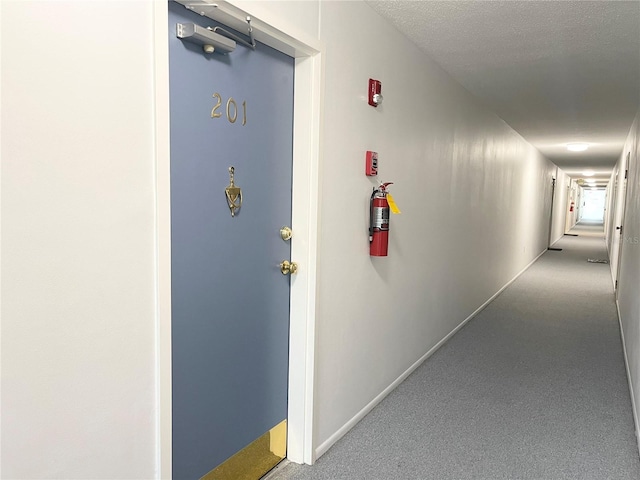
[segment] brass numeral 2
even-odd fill
[[[211,118],[218,118],[222,116],[222,115],[223,114],[215,112],[220,108],[222,102],[222,98],[220,94],[219,93],[215,93],[214,92],[213,97],[217,99],[217,103],[216,104],[213,108],[211,112]]]
[[[238,116],[238,106],[234,98],[230,97],[226,103],[226,115],[227,119],[231,124],[236,123]],[[222,113],[218,111],[222,105],[222,96],[217,92],[212,95],[217,101],[211,111],[211,118],[218,118],[222,117]],[[246,101],[242,101],[242,126],[246,125],[247,121],[247,108]]]

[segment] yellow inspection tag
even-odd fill
[[[389,206],[392,213],[396,214],[400,214],[401,212],[398,207],[390,193],[387,193],[386,195]]]

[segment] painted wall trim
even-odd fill
[[[316,307],[318,238],[319,204],[320,135],[322,84],[322,57],[319,53],[313,57],[297,58],[295,62],[295,76],[293,168],[292,226],[293,233],[291,257],[299,262],[300,268],[291,284],[290,315],[288,433],[287,458],[296,463],[313,463],[313,409],[315,358]]]
[[[1,59],[2,55],[0,48],[0,79],[2,79],[2,63]],[[2,2],[0,2],[0,25],[2,25]],[[0,117],[0,143],[1,145],[2,129],[2,121]],[[2,462],[0,457],[0,478],[5,478],[2,474]],[[2,382],[0,382],[0,400],[2,397]],[[0,432],[2,427],[2,415],[0,415]],[[1,341],[0,344],[0,360],[2,357],[2,352]],[[0,453],[2,450],[2,445],[1,434],[0,437]],[[2,81],[0,81],[0,99],[1,95]],[[2,223],[0,220],[0,233],[2,229]],[[2,322],[0,317],[0,332],[1,330]],[[2,206],[1,195],[0,197],[0,207]],[[0,177],[1,175],[2,168],[0,168]],[[0,234],[0,245],[2,236]],[[0,256],[0,264],[1,262],[1,254]],[[1,399],[0,401],[0,407],[1,405]],[[0,252],[2,251],[0,247]],[[1,304],[1,297],[0,302]],[[0,281],[1,284],[1,278]]]
[[[640,454],[640,420],[638,417],[638,410],[634,392],[634,387],[632,379],[626,345],[622,320],[620,312],[619,301],[616,298],[616,305],[621,338],[623,350],[623,355],[625,364],[626,372],[630,394],[635,430],[636,442],[639,454]]]
[[[547,251],[546,247],[542,252],[538,254],[535,258],[500,289],[479,307],[412,365],[361,410],[317,448],[315,452],[316,459],[328,451],[331,447],[347,433],[376,406],[408,377],[412,373],[460,330],[465,325],[483,310],[496,298],[536,262]]]
[[[156,478],[170,479],[172,475],[172,427],[171,326],[171,238],[170,195],[170,127],[169,92],[168,12],[166,1],[154,1],[153,6],[154,57],[155,133],[155,158],[156,236],[155,240],[156,272],[156,329],[155,333],[156,363],[155,379],[156,383]]]
[[[290,317],[291,321],[290,336],[289,401],[288,424],[288,459],[297,463],[313,463],[313,408],[315,357],[316,273],[318,242],[318,201],[320,172],[320,129],[322,114],[323,77],[322,72],[322,43],[299,33],[292,27],[265,12],[265,18],[257,15],[252,23],[257,38],[273,47],[289,46],[284,53],[295,56],[293,195],[292,228],[295,236],[292,246],[292,257],[299,261],[301,267],[291,285]],[[154,6],[155,153],[156,163],[156,292],[156,340],[157,355],[156,370],[157,426],[156,478],[172,478],[171,307],[171,234],[170,199],[169,100],[168,15],[166,1],[156,0]],[[253,12],[244,12],[230,2],[218,2],[230,12],[243,16]]]

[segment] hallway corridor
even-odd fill
[[[463,479],[640,479],[640,465],[609,265],[586,260],[607,258],[603,237],[592,235],[592,225],[574,230],[580,236],[564,236],[555,246],[563,251],[547,251],[543,256],[394,391],[313,466],[283,464],[268,479],[320,480]]]

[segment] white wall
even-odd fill
[[[623,239],[621,246],[622,261],[619,276],[618,308],[624,341],[625,353],[632,396],[634,403],[634,417],[636,424],[636,436],[640,435],[640,310],[640,295],[638,295],[638,287],[640,281],[640,137],[640,107],[623,150],[621,158],[622,163],[630,151],[629,174],[627,188],[626,214],[622,222],[624,226]]]
[[[156,216],[154,157],[153,13],[150,2],[2,2],[2,459],[3,478],[152,478],[156,473],[156,338],[155,268]],[[505,124],[475,100],[362,2],[322,2],[308,2],[257,3],[314,37],[319,33],[326,45],[321,232],[317,318],[316,449],[321,454],[403,374],[547,247],[551,176],[555,168]],[[370,259],[367,242],[368,200],[373,182],[363,176],[364,151],[370,149],[380,152],[380,180],[397,182],[391,188],[403,213],[393,217],[389,258]],[[385,104],[377,110],[365,104],[368,77],[382,79]],[[252,2],[236,1],[241,8]]]
[[[387,388],[547,247],[552,175],[556,168],[502,121],[486,109],[365,4],[358,2],[321,2],[321,38],[326,46],[324,147],[320,253],[316,388],[316,447],[321,455]],[[370,258],[367,249],[368,199],[374,182],[363,175],[365,150],[379,152],[379,180],[396,182],[390,188],[403,214],[391,218],[389,258]],[[366,104],[367,82],[370,77],[383,81],[384,104],[376,109]]]
[[[152,5],[140,1],[44,2],[2,2],[2,324],[2,442],[1,461],[3,478],[153,478],[155,467],[155,329],[153,93]]]

